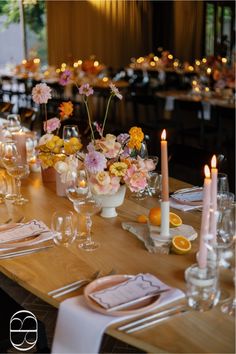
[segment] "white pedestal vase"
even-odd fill
[[[125,197],[126,190],[126,186],[124,185],[123,184],[115,194],[105,195],[97,195],[93,194],[94,199],[100,203],[102,207],[101,213],[100,215],[105,218],[109,218],[117,216],[116,207],[122,205]]]

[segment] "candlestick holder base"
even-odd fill
[[[161,204],[161,228],[160,235],[162,239],[166,239],[167,241],[170,237],[169,224],[169,217],[170,205],[169,201],[162,201]]]

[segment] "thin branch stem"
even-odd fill
[[[85,105],[88,117],[89,126],[91,131],[93,141],[94,140],[95,140],[94,134],[93,130],[92,125],[90,114],[90,113],[87,100],[86,98],[83,98]]]
[[[108,100],[108,101],[107,105],[104,119],[102,127],[102,137],[103,135],[105,126],[108,114],[108,112],[111,100],[113,96],[112,94],[111,94]]]

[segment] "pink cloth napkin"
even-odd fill
[[[62,302],[60,306],[56,326],[52,349],[52,353],[98,353],[105,329],[110,325],[136,316],[136,315],[117,317],[106,315],[96,312],[89,308],[86,303],[83,296],[81,296],[68,299]],[[184,293],[180,290],[174,288],[170,291],[162,295],[159,302],[153,310],[185,297]]]

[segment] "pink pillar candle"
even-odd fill
[[[27,137],[25,133],[21,131],[17,132],[12,133],[12,138],[15,143],[16,143],[18,153],[20,156],[22,164],[23,163],[27,163],[27,158],[26,141]]]
[[[211,195],[212,209],[212,213],[210,223],[210,233],[212,236],[212,242],[215,243],[216,241],[217,223],[216,219],[217,203],[217,184],[218,170],[216,167],[216,158],[215,154],[212,158],[211,163],[211,176],[212,180],[211,187]]]
[[[161,135],[161,163],[162,183],[162,201],[169,201],[169,189],[168,170],[168,154],[167,147],[166,134],[166,130],[164,129]]]
[[[200,236],[200,245],[198,257],[198,262],[199,268],[203,269],[206,268],[207,264],[207,248],[205,242],[206,237],[209,233],[209,219],[210,213],[211,191],[211,185],[210,170],[209,168],[206,164],[204,169],[205,173],[204,185],[203,194],[203,206],[201,223]]]

